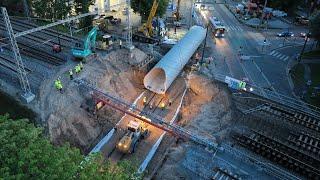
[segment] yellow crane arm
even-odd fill
[[[156,13],[159,3],[159,1],[158,0],[154,0],[153,3],[152,8],[148,17],[147,23],[146,24],[146,28],[149,36],[153,35],[152,34],[152,21]]]

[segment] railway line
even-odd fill
[[[289,144],[298,148],[314,157],[319,159],[320,157],[320,139],[317,137],[316,137],[304,132],[290,132],[290,134],[287,139],[288,144]]]
[[[212,178],[212,180],[239,180],[242,178],[240,178],[236,175],[229,171],[225,169],[219,168],[221,167],[217,167],[213,170],[216,172]]]
[[[244,101],[240,99],[233,98],[244,114],[250,114],[255,113],[253,115],[263,119],[275,121],[276,120],[281,120],[278,122],[286,122],[291,127],[287,126],[286,127],[292,130],[299,131],[303,130],[304,131],[308,131],[308,133],[315,136],[320,134],[320,119],[304,113],[298,110],[291,109],[282,105],[277,104],[270,102],[266,100],[258,99],[254,99],[260,102],[254,102]]]
[[[259,155],[284,167],[291,171],[295,172],[310,179],[320,179],[320,171],[319,169],[320,163],[319,159],[317,159],[305,153],[300,151],[293,147],[285,144],[276,139],[267,136],[263,134],[256,131],[252,131],[251,134],[238,134],[233,135],[233,139],[234,138],[238,144],[254,152]]]

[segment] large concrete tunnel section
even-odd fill
[[[166,54],[144,78],[144,84],[145,88],[149,89],[149,90],[159,94],[164,94],[189,60],[195,52],[205,38],[206,33],[206,29],[199,26],[193,26],[185,36]]]

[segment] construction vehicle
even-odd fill
[[[176,10],[173,14],[174,18],[175,16],[175,21],[178,22],[181,20],[180,10],[180,6],[181,0],[177,0],[177,5]]]
[[[71,48],[72,54],[76,59],[84,59],[92,54],[92,49],[96,48],[95,47],[97,33],[98,27],[96,26],[94,26],[88,34],[84,42],[84,46],[83,50],[80,46],[80,44],[76,44],[76,47]]]
[[[153,34],[152,21],[155,15],[159,4],[159,0],[154,0],[153,3],[152,7],[150,12],[146,23],[142,25],[142,26],[139,31],[143,33],[144,33],[145,36],[149,37],[153,36]]]
[[[126,154],[131,153],[129,154],[134,153],[135,149],[137,145],[140,140],[145,138],[149,133],[149,131],[147,128],[147,124],[137,119],[136,119],[129,122],[127,127],[127,131],[125,134],[116,145],[116,149],[121,152]]]

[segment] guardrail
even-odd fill
[[[289,107],[306,114],[320,120],[320,108],[310,104],[303,102],[303,101],[292,98],[279,93],[250,84],[250,86],[254,89],[251,93],[265,98],[285,106]],[[218,81],[225,83],[225,79],[226,75],[221,74],[217,73],[213,73],[215,79]]]

